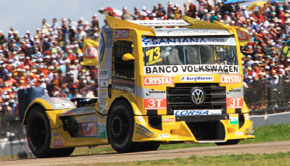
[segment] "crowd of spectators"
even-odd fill
[[[14,115],[18,115],[17,108],[18,99],[17,90],[34,87],[41,87],[46,89],[46,93],[50,96],[61,97],[95,97],[97,86],[97,66],[90,67],[82,65],[83,59],[83,52],[82,48],[84,39],[89,38],[98,41],[99,25],[96,13],[92,18],[90,22],[82,18],[75,22],[71,19],[63,18],[58,22],[57,18],[53,18],[52,23],[48,23],[46,19],[42,20],[41,27],[36,29],[35,32],[26,31],[25,35],[21,37],[18,35],[18,31],[11,28],[7,36],[0,32],[0,114],[9,113]]]
[[[38,87],[42,87],[46,89],[49,96],[66,97],[93,97],[97,95],[97,66],[91,67],[82,65],[83,57],[83,42],[87,37],[98,41],[99,25],[97,14],[94,14],[90,22],[82,18],[75,22],[71,19],[63,18],[59,21],[55,17],[50,24],[46,19],[42,19],[42,25],[33,32],[27,31],[24,36],[20,37],[17,31],[11,28],[7,36],[0,30],[0,112],[8,111],[12,114],[17,114],[17,91],[22,88]],[[124,6],[122,10],[122,14],[117,16],[127,20],[137,19],[142,20],[150,20],[181,19],[183,15],[210,22],[215,20],[225,24],[239,26],[247,29],[251,36],[251,41],[247,46],[240,48],[243,55],[243,61],[244,83],[246,99],[250,104],[252,100],[256,104],[251,106],[252,109],[273,105],[272,100],[280,101],[280,103],[275,102],[275,105],[284,103],[288,104],[290,88],[289,78],[290,72],[290,6],[289,2],[272,4],[269,2],[263,6],[257,7],[254,11],[250,11],[242,4],[229,4],[225,5],[223,1],[215,1],[212,5],[206,0],[197,0],[197,5],[190,0],[183,5],[183,11],[179,5],[169,1],[166,8],[160,2],[150,10],[144,6],[140,11],[136,6],[132,13]],[[107,12],[108,15],[116,16],[113,10]],[[103,8],[99,12],[104,13]]]

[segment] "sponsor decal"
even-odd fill
[[[161,37],[159,38],[143,38],[142,41],[142,46],[144,47],[161,46],[180,45],[236,45],[234,38],[211,38],[193,37]]]
[[[229,121],[230,119],[230,124],[234,125],[238,125],[239,123],[239,121],[238,114],[230,114]]]
[[[114,77],[112,79],[112,83],[117,84],[123,84],[130,85],[134,85],[135,82],[133,81],[135,80],[122,78]]]
[[[243,136],[243,132],[237,131],[236,130],[235,135],[241,136],[242,134]]]
[[[105,123],[98,123],[97,126],[97,138],[106,138],[106,127]]]
[[[54,103],[55,107],[59,109],[71,108],[71,104],[69,103]]]
[[[99,107],[98,112],[102,114],[106,114],[107,112],[107,103],[105,99],[108,98],[108,92],[107,90],[109,89],[105,88],[107,89],[99,90],[100,94],[98,99],[99,105]]]
[[[176,121],[175,118],[165,118],[167,119],[162,119],[163,124],[164,123],[169,122],[175,122]]]
[[[135,93],[135,81],[131,79],[120,78],[118,77],[113,77],[112,80],[112,89],[122,90],[123,91],[127,91],[131,93]]]
[[[239,66],[237,65],[169,65],[167,66],[161,65],[159,66],[145,66],[144,69],[145,74],[194,74],[223,74],[225,73],[230,74],[239,73]]]
[[[100,96],[102,98],[108,98],[108,92],[106,91],[104,92],[102,92]]]
[[[106,114],[108,111],[106,105],[103,106],[103,104],[102,106],[100,102],[99,111],[97,112],[100,112],[102,114]],[[106,102],[103,103],[106,104]]]
[[[167,109],[167,100],[165,99],[144,99],[144,106],[146,110],[153,109]]]
[[[51,98],[52,101],[56,103],[62,102],[66,102],[61,98]]]
[[[170,138],[170,135],[168,134],[159,134],[159,138]]]
[[[111,48],[113,45],[113,29],[111,28],[104,28],[104,30],[106,37],[106,48]]]
[[[165,91],[150,89],[145,89],[144,93],[145,93],[144,99],[145,98],[166,98],[166,92]]]
[[[234,75],[221,75],[220,78],[220,83],[225,84],[231,84],[242,83],[243,81],[242,75],[238,74]]]
[[[146,86],[150,86],[165,85],[173,85],[174,83],[174,78],[169,76],[156,76],[154,77],[144,77],[143,79],[145,87]]]
[[[162,91],[151,89],[145,94],[147,95],[148,93],[148,97],[150,94],[164,94],[167,92],[163,91]]]
[[[232,89],[227,92],[231,93],[238,93],[242,92],[242,89],[240,88],[236,88],[238,89]]]
[[[163,60],[161,56],[160,47],[157,47],[150,49],[146,51],[145,55],[147,55],[144,58],[144,60],[146,64],[146,66],[149,66],[162,61]]]
[[[240,93],[241,91],[241,89],[232,89],[228,91],[230,92],[228,93]]]
[[[59,132],[52,132],[52,135],[53,137],[60,136]]]
[[[226,30],[210,29],[187,29],[189,30],[175,31],[156,31],[156,35],[159,36],[194,36],[196,35],[201,36],[218,35],[230,35],[230,33]]]
[[[53,141],[53,147],[63,147],[64,146],[64,142],[62,138],[55,138]]]
[[[243,87],[239,88],[238,88],[227,90],[226,97],[227,95],[227,98],[242,97],[243,97]]]
[[[103,33],[100,33],[99,46],[99,56],[98,61],[101,62],[103,60],[105,48],[106,46],[104,37]]]
[[[131,86],[129,86],[123,85],[125,86],[119,85],[112,85],[112,88],[118,90],[126,91],[131,93],[135,93],[135,87]]]
[[[109,75],[108,77],[108,71],[106,70],[99,70],[98,77],[101,79],[108,79]]]
[[[118,39],[128,39],[129,37],[129,29],[119,29],[115,30],[115,37],[113,38]]]
[[[101,80],[99,81],[99,85],[101,88],[105,88],[108,87],[108,80]]]
[[[245,120],[250,120],[249,114],[244,114]]]
[[[102,62],[104,57],[105,48],[111,48],[113,44],[113,32],[111,28],[104,28],[104,33],[100,33],[99,46],[99,56],[98,61],[101,62]],[[104,37],[105,35],[106,37],[106,38]]]
[[[84,136],[96,136],[95,125],[96,124],[92,121],[88,122],[84,122],[80,123],[81,131],[81,135]]]
[[[175,110],[174,113],[175,116],[191,116],[206,115],[219,115],[223,112],[220,110]]]
[[[228,108],[242,108],[243,106],[243,98],[241,97],[231,97],[233,98],[228,98],[226,99],[227,107]]]
[[[106,105],[106,101],[103,97],[102,100],[98,101],[100,102],[100,105]]]
[[[75,108],[75,107],[71,101],[69,99],[65,98],[58,98],[52,97],[46,98],[45,96],[45,100],[49,103],[56,109],[62,109]]]
[[[180,79],[180,81],[184,82],[191,81],[195,82],[202,81],[213,81],[214,79],[214,77],[212,76],[181,76]]]

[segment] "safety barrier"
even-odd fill
[[[252,112],[264,112],[269,114],[270,113],[278,113],[282,111],[285,111],[290,110],[290,84],[289,79],[285,79],[285,77],[281,77],[276,83],[277,84],[272,83],[266,79],[252,80],[247,83],[248,87],[249,88],[244,88],[244,97],[247,105]]]

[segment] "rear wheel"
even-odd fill
[[[228,145],[235,145],[239,143],[241,141],[238,139],[234,139],[236,140],[229,140],[225,142],[217,143],[215,144],[219,146]]]
[[[28,144],[32,152],[35,156],[39,158],[50,157],[61,157],[68,156],[73,152],[74,148],[53,149],[50,149],[51,135],[51,131],[50,124],[44,109],[40,106],[36,106],[32,108],[32,109],[29,113],[27,119],[26,130],[28,142]]]

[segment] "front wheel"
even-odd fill
[[[150,151],[157,150],[159,148],[160,144],[159,142],[136,142],[135,145],[135,149],[133,150],[138,151]]]
[[[35,156],[39,158],[52,157],[63,157],[68,156],[73,152],[74,148],[74,147],[70,148],[54,149],[50,149],[51,135],[51,130],[49,120],[43,108],[39,106],[34,106],[29,113],[27,118],[26,129],[28,144],[32,152]]]
[[[69,147],[71,148],[64,148],[56,149],[52,149],[53,157],[65,157],[70,156],[73,152],[75,148],[73,147]]]
[[[107,130],[109,142],[112,146],[113,149],[120,153],[129,152],[146,151],[157,150],[161,143],[157,142],[132,142],[132,140],[134,129],[134,123],[135,125],[134,119],[133,112],[130,106],[126,101],[122,100],[121,100],[119,101],[118,101],[113,105],[108,117]]]
[[[219,146],[230,145],[235,145],[239,143],[241,141],[238,139],[234,139],[236,140],[229,140],[225,142],[217,143],[215,144]]]
[[[122,100],[121,101],[117,101],[113,106],[109,114],[107,127],[109,141],[112,146],[112,148],[118,152],[128,152],[132,151],[133,146],[132,139],[134,127],[134,123],[133,114],[132,110],[128,103]]]

